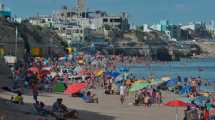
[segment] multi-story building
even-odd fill
[[[1,4],[0,2],[0,17],[5,17],[6,18],[11,17],[11,11],[7,10],[4,5],[5,4]]]
[[[105,37],[105,35],[106,35],[113,30],[122,31],[124,32],[129,30],[128,16],[125,12],[118,16],[115,16],[109,15],[105,12],[101,11],[92,11],[86,10],[85,0],[77,0],[77,4],[74,8],[70,9],[64,5],[62,9],[56,11],[50,16],[34,17],[29,20],[33,25],[38,25],[44,27],[50,27],[58,32],[60,36],[69,43],[74,40],[84,40],[86,35],[85,34],[85,29],[89,30],[99,31],[99,33],[103,32]]]
[[[51,28],[53,26],[54,22],[52,17],[50,16],[38,16],[30,18],[29,22],[33,25],[38,25],[38,26]]]

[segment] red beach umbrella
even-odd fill
[[[215,115],[215,108],[214,108],[209,111],[210,115]]]
[[[79,73],[79,75],[83,75],[92,74],[95,72],[91,70],[80,70]]]
[[[75,83],[71,85],[64,91],[64,94],[73,94],[79,92],[87,87],[87,84],[85,83]]]
[[[170,101],[164,104],[165,106],[174,107],[184,107],[188,106],[188,104],[180,100],[173,100],[171,101]]]
[[[163,104],[163,105],[171,107],[176,107],[176,120],[178,120],[178,111],[177,107],[183,107],[190,106],[188,104],[180,100],[173,100],[171,101],[170,101],[166,103]]]
[[[28,69],[29,71],[34,72],[39,72],[39,69],[36,67],[32,67]]]

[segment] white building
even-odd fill
[[[183,30],[187,30],[190,29],[191,30],[195,30],[195,24],[191,23],[190,24],[181,26],[182,31]]]
[[[36,17],[33,17],[29,19],[29,22],[33,25],[37,25],[43,27],[52,27],[52,26],[54,23],[53,18],[50,16],[40,16]]]
[[[160,31],[161,31],[161,27],[163,27],[159,24],[155,24],[149,27],[153,30]]]
[[[149,29],[149,25],[145,24],[143,26],[143,32],[151,32],[153,30]]]

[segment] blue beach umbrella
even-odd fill
[[[106,72],[106,76],[107,75],[115,78],[120,75],[120,73],[116,71],[110,71]]]
[[[120,70],[120,72],[128,72],[130,70],[126,67],[121,67]]]
[[[167,87],[172,87],[176,85],[177,85],[177,80],[173,79],[166,82]]]
[[[203,107],[207,104],[205,103],[210,99],[207,97],[203,96],[199,96],[194,99],[194,103],[199,106]]]
[[[190,93],[192,91],[192,87],[190,86],[183,86],[179,93],[183,95]]]

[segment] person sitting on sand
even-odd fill
[[[93,102],[92,99],[91,92],[89,90],[84,97],[84,101],[87,103],[92,103]]]
[[[32,104],[34,105],[33,106],[37,113],[42,116],[46,116],[51,113],[45,108],[45,104],[42,102],[35,101],[37,102]]]
[[[52,111],[55,112],[63,113],[68,111],[67,107],[63,104],[62,105],[63,99],[62,98],[58,98],[56,102],[54,103],[52,107]]]
[[[97,103],[98,105],[99,101],[98,98],[96,94],[93,94],[91,98],[92,98],[92,102],[95,103]]]
[[[63,99],[62,98],[58,98],[56,102],[53,104],[52,109],[54,116],[58,119],[68,119],[66,118],[70,119],[68,118],[73,118],[77,119],[79,116],[79,115],[78,111],[75,110],[69,111],[67,107],[62,103],[63,101]]]
[[[24,102],[23,103],[23,98],[21,92],[19,92],[16,97],[15,97],[13,102],[17,104],[23,104]]]

